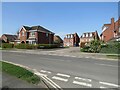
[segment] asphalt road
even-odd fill
[[[5,52],[3,50],[2,55],[2,60],[4,60],[20,64],[30,67],[30,68],[38,70],[41,73],[48,76],[51,79],[62,88],[114,88],[118,87],[118,63],[119,62],[115,61],[99,60],[91,59],[68,57],[59,56],[41,55],[21,53]]]

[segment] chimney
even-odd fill
[[[114,24],[114,18],[111,18],[111,24]]]
[[[115,29],[115,25],[114,18],[111,18],[111,20],[112,30],[114,30]]]

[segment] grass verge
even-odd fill
[[[2,72],[5,72],[11,75],[16,76],[16,77],[26,81],[33,84],[38,84],[40,82],[40,78],[36,75],[30,71],[25,69],[25,68],[20,67],[12,64],[0,61],[0,64],[2,64]]]
[[[105,55],[109,58],[115,59],[119,59],[120,57],[120,55]]]

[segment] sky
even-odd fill
[[[29,26],[33,26],[38,25],[42,26],[47,29],[53,32],[57,35],[59,35],[63,38],[66,34],[74,33],[76,32],[80,36],[85,32],[94,32],[96,29],[100,35],[101,33],[103,24],[109,23],[111,22],[111,18],[114,17],[116,22],[118,15],[118,3],[116,2],[3,2],[2,5],[2,33],[5,34],[16,34],[17,31],[24,25]]]

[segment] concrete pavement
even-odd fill
[[[64,88],[99,88],[110,87],[114,88],[118,87],[118,67],[118,62],[116,61],[112,61],[100,60],[84,58],[69,57],[57,56],[49,55],[33,54],[23,53],[5,52],[3,51],[2,55],[2,59],[5,60],[16,63],[24,65],[29,67],[33,69],[35,69],[44,74],[51,79],[61,87]]]

